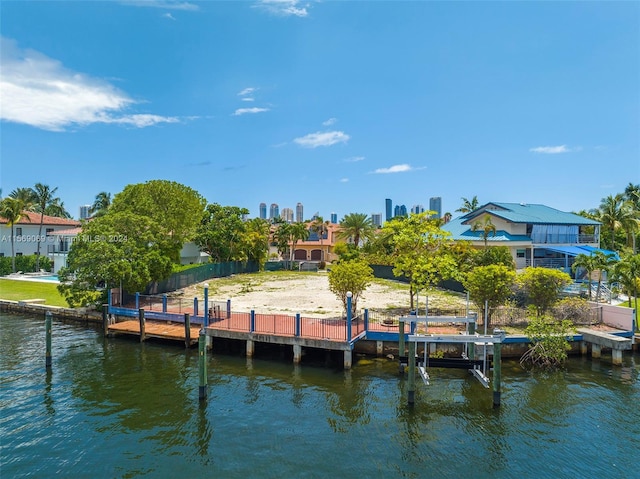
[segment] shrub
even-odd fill
[[[16,271],[31,272],[35,272],[36,264],[36,255],[15,256]],[[12,258],[5,256],[0,258],[0,276],[4,276],[12,273]],[[40,268],[46,271],[51,271],[52,267],[52,261],[48,257],[40,255]]]

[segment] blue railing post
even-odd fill
[[[194,308],[193,306],[194,314],[193,312],[194,317],[197,317],[198,315],[198,301],[197,297],[195,298],[194,299]]]
[[[229,298],[227,301],[227,319],[230,319],[231,317],[231,301]]]
[[[167,312],[167,295],[165,294],[163,294],[162,301],[162,312],[165,313]]]
[[[135,307],[137,311],[140,308],[139,303],[140,296],[139,292],[136,292],[135,295]]]
[[[352,294],[349,290],[349,292],[347,292],[347,318],[346,322],[347,332],[346,330],[347,336],[347,341],[351,342],[351,330],[352,308]]]
[[[204,327],[208,327],[209,325],[209,309],[208,292],[209,284],[205,282],[204,287],[204,313],[203,311],[204,319]]]
[[[368,309],[365,309],[364,312],[364,331],[367,332],[368,330],[369,318],[369,314]]]
[[[256,311],[252,310],[250,312],[250,331],[252,334],[255,330],[255,312]]]
[[[301,335],[301,318],[300,313],[296,313],[295,326],[295,336],[298,337]]]

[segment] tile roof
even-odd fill
[[[63,218],[44,215],[43,221],[43,225],[48,226],[62,226],[77,227],[81,225],[81,222],[77,220]],[[26,225],[34,224],[39,225],[40,223],[40,213],[24,211],[22,219],[15,224]],[[7,224],[7,219],[0,216],[0,224]]]

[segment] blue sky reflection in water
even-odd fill
[[[237,355],[214,354],[209,363],[209,399],[201,406],[197,398],[197,351],[184,351],[180,346],[121,339],[104,340],[98,332],[81,326],[54,321],[53,371],[47,375],[44,366],[44,321],[40,318],[0,315],[1,446],[2,477],[48,478],[57,475],[76,478],[153,477],[295,478],[352,477],[454,478],[459,477],[628,477],[640,449],[638,398],[640,385],[637,357],[625,355],[623,368],[612,368],[606,360],[571,359],[566,371],[546,375],[525,373],[515,361],[503,363],[503,405],[498,411],[491,408],[491,393],[462,371],[444,370],[434,372],[431,387],[419,386],[415,408],[406,407],[406,383],[398,377],[396,364],[385,359],[361,359],[350,372],[323,366],[322,362],[295,367],[286,359],[255,359],[251,362]]]

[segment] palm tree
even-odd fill
[[[595,265],[598,272],[598,284],[596,294],[596,302],[600,301],[599,300],[601,284],[602,282],[603,272],[607,274],[607,277],[609,272],[614,266],[618,261],[614,254],[606,254],[601,251],[594,251]]]
[[[588,291],[589,299],[593,298],[592,297],[591,279],[593,271],[597,269],[596,259],[594,255],[580,254],[575,257],[575,258],[571,268],[575,272],[577,268],[584,268],[587,274],[588,282]]]
[[[289,230],[291,243],[290,258],[291,264],[291,268],[293,268],[293,263],[295,252],[296,246],[299,241],[306,241],[308,238],[310,233],[305,224],[301,222],[291,223]]]
[[[488,245],[487,244],[489,234],[492,233],[495,237],[496,231],[496,226],[491,222],[491,217],[487,215],[484,219],[484,221],[477,221],[473,223],[471,230],[475,232],[476,231],[482,231],[482,235],[484,242],[484,248],[486,249]]]
[[[68,219],[72,218],[70,214],[66,209],[63,202],[58,198],[54,198],[50,204],[46,207],[45,211],[45,215],[50,216]]]
[[[94,201],[93,205],[90,207],[89,212],[93,217],[98,217],[104,215],[107,211],[111,204],[111,194],[103,191],[97,194]]]
[[[358,248],[361,240],[370,240],[375,230],[375,228],[372,219],[365,214],[359,213],[350,213],[344,217],[340,223],[340,230],[338,234],[338,237],[345,240],[352,239],[356,248]]]
[[[12,262],[12,272],[16,273],[14,241],[14,225],[20,221],[24,217],[28,220],[28,216],[24,215],[24,205],[23,200],[11,197],[7,197],[0,202],[0,216],[7,220],[7,224],[11,229],[11,240]]]
[[[23,210],[32,211],[36,201],[34,189],[30,188],[21,187],[13,190],[8,196],[12,198],[21,200],[23,203]]]
[[[36,271],[39,271],[40,262],[40,248],[45,211],[52,203],[61,201],[53,196],[57,190],[57,187],[52,189],[47,185],[40,183],[36,183],[33,190],[34,192],[35,205],[37,210],[40,214],[40,221],[37,245],[36,262]]]
[[[323,217],[317,216],[311,225],[310,229],[318,235],[320,239],[321,252],[322,256],[322,261],[325,261],[326,256],[323,247],[323,242],[324,236],[328,233],[328,229],[329,221],[324,221]]]
[[[640,255],[631,254],[623,257],[620,261],[615,264],[612,270],[611,279],[620,283],[624,292],[628,295],[628,302],[630,308],[631,306],[631,297],[634,296],[636,315],[637,318],[638,306],[638,291],[640,283]]]
[[[463,200],[463,204],[460,208],[456,210],[457,212],[466,213],[471,212],[477,209],[479,205],[478,201],[477,196],[474,196],[470,202],[467,198],[463,197],[461,199]]]
[[[621,194],[615,194],[602,199],[598,212],[598,220],[602,223],[604,227],[610,231],[611,235],[611,240],[610,249],[615,250],[615,235],[616,229],[620,228],[622,224],[627,222],[630,212],[627,206],[625,208],[625,197]]]

